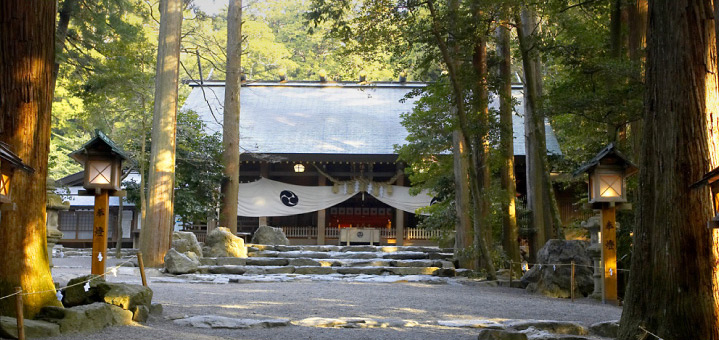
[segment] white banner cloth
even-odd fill
[[[334,194],[332,186],[304,186],[288,184],[260,177],[258,181],[240,184],[238,198],[238,215],[248,217],[277,216],[286,216],[307,213],[329,208],[342,202],[354,196],[357,192],[348,193],[343,189]],[[424,191],[416,196],[409,195],[409,187],[393,186],[391,195],[382,191],[375,197],[382,202],[395,208],[414,213],[416,209],[430,205],[433,197]]]

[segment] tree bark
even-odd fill
[[[647,14],[648,0],[636,0],[635,4],[629,8],[629,25],[628,48],[628,52],[630,60],[641,65],[644,65],[645,56],[644,49],[646,46]],[[634,160],[638,162],[640,161],[642,133],[642,120],[635,120],[630,123],[630,132],[629,136]],[[640,71],[644,68],[639,66],[639,74],[634,75],[638,78],[644,78]]]
[[[220,226],[229,228],[233,233],[237,233],[237,213],[239,182],[239,167],[240,163],[239,148],[240,93],[241,87],[241,44],[242,0],[231,0],[229,6],[227,36],[227,72],[225,90],[223,122],[223,153],[224,177],[221,189],[222,193],[222,199],[220,209]]]
[[[519,275],[521,258],[518,240],[519,234],[516,216],[516,185],[514,171],[513,119],[511,59],[510,40],[509,28],[500,25],[497,29],[497,53],[500,58],[499,75],[501,83],[498,93],[500,104],[499,114],[500,124],[500,148],[501,164],[500,169],[503,198],[501,203],[502,207],[502,246],[510,260],[518,266],[509,269]]]
[[[531,212],[531,224],[533,233],[530,240],[530,248],[529,256],[530,262],[536,262],[536,253],[554,234],[553,230],[548,191],[545,178],[546,164],[546,155],[544,117],[540,110],[541,100],[541,65],[537,49],[535,32],[537,25],[534,12],[525,7],[521,12],[521,17],[517,17],[517,32],[519,39],[524,71],[524,114],[526,157],[527,206]]]
[[[477,264],[472,258],[474,238],[473,237],[470,200],[470,196],[468,172],[468,160],[462,156],[465,148],[464,141],[466,140],[459,129],[453,132],[453,149],[454,169],[455,191],[455,205],[458,219],[457,221],[455,237],[455,250],[454,255],[459,261],[459,267],[463,268],[477,270]]]
[[[59,12],[57,28],[55,36],[55,59],[52,74],[53,91],[54,89],[59,71],[60,60],[59,56],[63,55],[70,20],[77,9],[77,0],[64,0]]]
[[[718,165],[719,123],[716,118],[719,108],[717,77],[717,57],[712,0],[677,0],[673,1],[654,1],[649,3],[649,23],[647,51],[646,88],[642,155],[640,166],[639,188],[640,202],[634,234],[631,273],[619,333],[619,339],[636,339],[647,335],[641,327],[665,339],[719,339],[719,323],[716,263],[719,253],[717,245],[718,231],[705,226],[713,214],[709,187],[692,188],[692,183],[703,177],[704,173]],[[671,75],[671,81],[667,81],[667,75]]]
[[[0,141],[5,143],[27,164],[34,169],[33,173],[17,170],[11,180],[10,193],[15,208],[8,204],[0,217],[0,271],[0,297],[15,293],[15,287],[22,287],[23,293],[34,293],[23,297],[25,317],[32,317],[44,306],[61,306],[55,295],[55,288],[51,275],[48,260],[46,233],[46,184],[50,134],[50,122],[52,98],[52,72],[54,61],[54,38],[56,7],[56,1],[7,0],[0,2]],[[14,298],[0,300],[0,314],[15,316]]]
[[[493,232],[490,222],[490,205],[489,198],[487,194],[490,189],[489,146],[489,111],[488,106],[489,94],[487,86],[487,76],[488,76],[486,43],[485,37],[479,37],[474,47],[472,65],[475,72],[474,93],[473,97],[474,107],[478,115],[479,126],[480,132],[474,135],[475,166],[477,170],[477,180],[474,199],[478,201],[479,209],[479,215],[475,216],[475,239],[481,236],[486,244],[488,255],[494,243],[493,238]],[[491,256],[482,256],[484,261],[491,261]],[[478,21],[481,16],[478,12],[474,17]],[[476,239],[475,243],[480,244]]]
[[[159,3],[161,16],[158,48],[157,71],[155,86],[155,102],[153,119],[152,138],[149,178],[147,224],[141,230],[141,250],[143,254],[145,265],[151,267],[161,267],[164,262],[164,256],[170,245],[170,237],[174,224],[173,198],[175,173],[176,127],[176,119],[178,95],[179,59],[183,0],[164,0]]]
[[[460,130],[462,132],[463,144],[466,145],[466,151],[460,156],[469,159],[469,164],[476,165],[477,163],[472,150],[472,146],[469,142],[468,134],[470,130],[466,107],[464,101],[465,89],[459,79],[457,64],[455,60],[456,56],[452,55],[449,47],[440,31],[437,13],[433,0],[428,0],[427,5],[432,23],[431,31],[440,51],[442,59],[447,66],[450,84],[453,93],[452,100],[455,107]],[[488,248],[483,237],[475,237],[475,246],[488,277],[491,280],[496,278],[496,273],[490,258]],[[480,201],[478,199],[481,195],[478,189],[477,179],[478,179],[476,166],[469,166],[468,179],[472,195],[472,206],[475,217],[481,215]],[[474,218],[475,230],[477,230],[477,218]]]

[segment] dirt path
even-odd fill
[[[163,304],[164,316],[145,325],[109,328],[99,333],[70,335],[51,339],[251,339],[390,339],[394,340],[415,339],[476,339],[478,331],[474,329],[437,326],[439,320],[497,319],[535,319],[577,321],[587,325],[597,322],[619,319],[621,308],[600,304],[593,300],[583,299],[573,303],[563,299],[552,299],[526,294],[523,290],[479,285],[455,284],[336,282],[316,281],[212,284],[168,283],[154,282],[149,283],[154,292],[153,302]],[[348,317],[415,320],[420,326],[401,328],[342,329],[293,326],[263,329],[204,329],[176,326],[168,317],[186,316],[217,315],[235,318],[261,319],[266,318],[283,318],[295,321],[312,317],[333,318]],[[81,264],[86,260],[70,259],[59,259],[53,272],[58,277],[74,276],[85,271]],[[138,278],[121,274],[116,277],[108,277],[112,281],[129,281],[140,282]]]

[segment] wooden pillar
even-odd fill
[[[260,163],[260,176],[264,178],[268,178],[269,180],[269,163],[262,161]],[[268,218],[264,216],[258,218],[258,226],[264,226],[268,225]]]
[[[404,211],[400,209],[395,209],[395,218],[396,240],[396,245],[400,246],[404,245],[404,228],[405,226]],[[400,186],[404,186],[404,177],[403,170],[398,169],[398,177],[396,183],[396,185]]]
[[[100,194],[95,196],[93,231],[93,241],[92,254],[91,273],[95,275],[101,275],[105,273],[107,252],[107,237],[109,210],[109,194],[107,190],[103,190]]]
[[[319,245],[324,245],[326,240],[325,241],[326,218],[326,208],[321,210],[317,211],[317,238],[316,243]],[[326,179],[323,175],[318,173],[318,186],[326,186]]]
[[[602,263],[604,268],[603,285],[603,303],[609,303],[617,305],[618,301],[617,258],[616,223],[616,206],[612,203],[603,205],[601,213],[602,221],[601,229],[602,253]]]

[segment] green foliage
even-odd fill
[[[220,134],[207,135],[202,122],[194,112],[180,111],[178,117],[175,193],[175,214],[181,217],[183,222],[188,223],[206,221],[208,214],[214,212],[219,205],[220,196],[219,185],[223,176],[222,155],[222,138]],[[126,189],[128,193],[127,199],[139,207],[140,203],[139,184],[133,181],[125,181]]]

